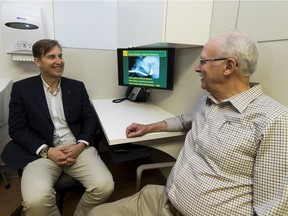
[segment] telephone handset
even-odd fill
[[[146,100],[146,89],[142,87],[136,87],[130,86],[127,88],[126,95],[126,96],[129,100],[137,102],[145,102]]]

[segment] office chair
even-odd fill
[[[64,203],[64,199],[66,192],[77,189],[83,191],[84,193],[84,186],[78,181],[65,173],[62,173],[57,181],[54,185],[54,188],[56,192],[56,203],[61,214],[62,212]],[[99,137],[101,134],[97,129],[95,136],[95,143],[94,147],[97,149],[98,149],[100,140]],[[12,216],[21,216],[21,212],[23,207],[20,204],[11,215]],[[22,176],[23,169],[18,169],[20,170],[17,170],[19,177],[23,177]]]
[[[5,185],[5,189],[9,189],[11,186],[8,182],[6,175],[4,170],[0,167],[0,173],[1,173],[4,180]]]
[[[65,195],[67,191],[74,190],[72,189],[78,188],[84,191],[84,186],[78,181],[72,177],[66,174],[67,173],[62,173],[61,175],[55,184],[54,187],[56,191],[57,195],[57,205],[60,212],[61,213],[63,209]]]

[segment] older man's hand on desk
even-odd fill
[[[154,123],[145,125],[143,124],[134,123],[127,127],[126,130],[126,136],[129,138],[142,136],[148,133],[155,132],[161,132],[166,131],[167,127],[167,125],[165,121],[161,121],[161,122]]]

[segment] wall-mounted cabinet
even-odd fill
[[[112,49],[130,47],[148,46],[173,47],[179,48],[184,47],[202,46],[209,40],[210,36],[217,32],[230,29],[238,29],[251,34],[259,41],[288,40],[288,32],[286,29],[288,17],[288,1],[258,1],[236,0],[231,1],[215,0],[126,0],[107,1],[105,0],[91,1],[65,1],[51,0],[53,3],[53,7],[55,26],[55,38],[59,40],[66,47],[101,49]]]
[[[192,1],[159,0],[155,1],[145,0],[139,1],[118,1],[118,47],[154,46],[162,46],[185,47],[199,46],[203,45],[209,38],[212,13],[213,1]]]
[[[258,1],[236,0],[232,1],[214,0],[205,1],[197,0],[190,1],[184,0],[158,0],[156,1],[143,0],[139,1],[118,1],[118,46],[123,47],[150,46],[158,46],[191,47],[204,45],[211,35],[217,32],[232,29],[237,29],[251,34],[259,41],[288,40],[288,32],[286,28],[288,17],[288,1]]]

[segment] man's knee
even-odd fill
[[[154,198],[159,196],[159,198],[164,191],[165,190],[165,186],[159,185],[147,185],[143,187],[140,192],[140,196],[146,197],[150,197],[152,196]]]
[[[105,182],[104,182],[101,184],[95,185],[93,190],[91,190],[91,193],[94,194],[95,198],[97,199],[101,199],[103,202],[107,200],[113,192],[114,190],[114,184],[113,180],[109,180]]]
[[[35,190],[38,192],[36,193],[34,192],[29,195],[26,194],[23,201],[23,206],[25,210],[26,211],[30,209],[34,209],[35,210],[44,208],[48,206],[52,206],[55,204],[56,200],[56,193],[54,189],[52,188],[48,188],[44,189],[44,188],[40,190]]]

